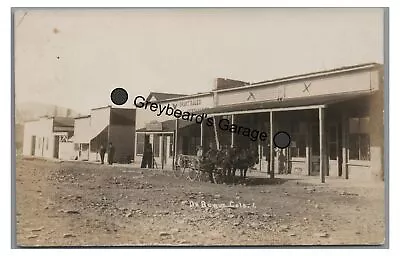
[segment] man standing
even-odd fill
[[[148,143],[145,150],[146,150],[147,157],[146,166],[146,167],[151,168],[153,168],[153,155],[152,144],[150,143]]]
[[[113,163],[115,151],[115,149],[111,142],[109,143],[108,152],[108,161],[109,165],[112,165]]]
[[[144,147],[144,150],[142,159],[141,168],[152,168],[153,160],[152,144],[150,143],[146,143]]]
[[[106,147],[103,145],[101,145],[100,148],[100,154],[101,160],[101,164],[104,164],[104,159],[106,151]]]

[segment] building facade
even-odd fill
[[[151,143],[153,152],[154,162],[157,168],[172,168],[175,156],[176,135],[176,118],[165,114],[159,114],[148,109],[136,108],[136,139],[135,150],[136,154],[135,159],[135,163],[141,163],[145,144]],[[157,103],[164,107],[168,106],[173,109],[178,109],[191,112],[200,111],[213,106],[213,101],[212,92],[207,93],[201,93],[193,95],[184,95],[151,93],[145,100],[146,101]],[[194,148],[199,140],[199,133],[189,134],[189,130],[181,124],[179,129],[182,131],[181,135],[184,142],[180,141],[179,152],[186,154],[191,154],[188,150]],[[141,101],[137,100],[138,104]]]
[[[196,146],[208,147],[209,141],[220,145],[257,148],[260,158],[257,170],[273,175],[282,172],[303,175],[319,175],[323,183],[326,176],[371,180],[383,180],[384,119],[383,67],[379,64],[371,63],[287,77],[252,84],[228,79],[217,79],[214,90],[210,92],[161,100],[154,99],[149,101],[165,105],[169,104],[184,111],[206,114],[208,118],[212,117],[216,124],[213,128],[203,124],[182,121],[172,116],[160,115],[147,109],[137,108],[136,131],[136,158],[139,162],[144,142],[151,141],[155,158],[162,166],[172,164],[177,154],[189,154],[194,155]],[[247,137],[226,131],[220,126],[222,118],[233,124],[268,133],[266,141],[252,141]],[[289,147],[280,151],[273,144],[273,135],[279,131],[285,131],[291,136],[291,143]],[[279,165],[283,161],[284,171],[280,170]]]
[[[73,145],[71,138],[74,132],[74,119],[66,117],[42,117],[38,120],[36,120],[25,122],[24,127],[23,154],[25,156],[33,156],[37,157],[61,159],[67,160],[73,158]]]
[[[73,139],[74,143],[75,157],[76,160],[92,161],[100,161],[100,146],[108,147],[108,144],[111,142],[115,148],[115,155],[114,160],[118,163],[131,163],[134,157],[135,118],[137,112],[133,109],[117,108],[110,106],[103,107],[92,109],[90,115],[75,118],[75,134]]]

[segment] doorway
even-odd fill
[[[172,164],[172,159],[170,159],[172,155],[171,148],[172,135],[168,134],[164,134],[162,135],[161,154],[161,161],[163,169],[166,165],[168,165]]]
[[[311,157],[310,161],[311,165],[310,176],[315,176],[319,175],[320,171],[320,163],[319,165],[320,159],[320,151],[319,128],[319,123],[315,123],[311,125],[311,132],[310,136],[311,144]]]
[[[327,175],[329,175],[329,171],[332,170],[337,170],[338,175],[339,173],[339,167],[340,163],[339,154],[339,134],[338,125],[337,123],[333,123],[329,125],[328,132],[328,137],[327,146],[329,163],[328,167],[328,171]]]
[[[53,157],[58,159],[59,157],[59,137],[61,136],[56,136],[58,135],[54,136],[54,146]]]
[[[35,135],[31,137],[31,148],[30,152],[31,156],[34,156],[35,155],[36,143],[36,137]]]

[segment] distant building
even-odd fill
[[[79,160],[94,161],[100,161],[99,149],[101,145],[107,146],[111,141],[115,149],[115,162],[124,163],[130,163],[134,157],[135,121],[136,113],[135,109],[117,108],[110,106],[103,107],[92,109],[90,115],[75,118],[75,133],[73,138],[75,154],[75,159]]]
[[[42,117],[37,120],[29,121],[25,122],[24,127],[23,154],[25,156],[30,156],[61,159],[71,159],[73,156],[73,145],[71,138],[74,132],[74,119],[66,117]]]

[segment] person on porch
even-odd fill
[[[106,147],[103,145],[101,145],[100,148],[100,152],[101,164],[104,164],[104,159],[106,151]]]

